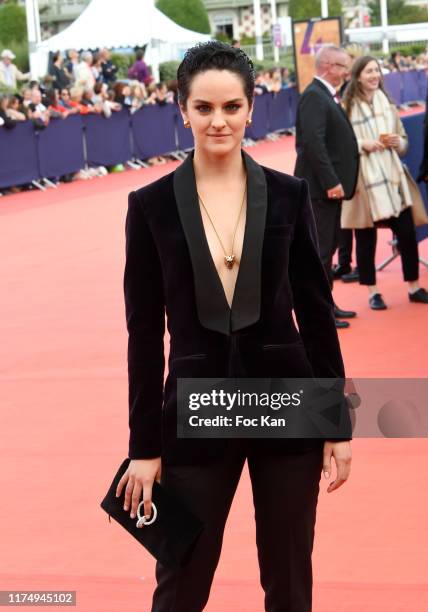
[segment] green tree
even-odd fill
[[[13,41],[21,42],[27,39],[26,13],[24,7],[16,5],[16,0],[9,0],[8,2],[4,3],[0,6],[0,40],[2,45],[8,45]]]
[[[428,11],[426,8],[418,6],[410,5],[404,0],[388,0],[388,20],[389,24],[394,25],[410,23],[428,22]],[[371,25],[381,25],[380,8],[380,4],[379,0],[369,0],[368,5],[371,16]]]
[[[181,26],[200,33],[209,34],[211,30],[207,12],[202,0],[157,0],[156,4],[157,8],[174,21]]]
[[[321,0],[289,0],[288,10],[289,16],[295,19],[308,19],[322,16],[321,15]],[[333,17],[342,16],[342,4],[341,0],[328,0],[329,15]]]

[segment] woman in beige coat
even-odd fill
[[[376,285],[375,253],[376,249],[377,227],[390,227],[397,238],[402,264],[404,280],[408,282],[409,298],[411,302],[428,303],[428,293],[419,286],[419,256],[412,211],[415,195],[399,157],[406,153],[408,145],[407,136],[395,106],[384,90],[381,70],[377,60],[369,55],[357,59],[352,68],[351,79],[344,97],[345,109],[353,126],[358,142],[360,154],[360,168],[357,189],[353,200],[343,201],[341,224],[343,228],[355,229],[357,262],[360,284],[368,286],[370,307],[375,310],[383,310],[387,307]]]

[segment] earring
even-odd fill
[[[186,120],[185,120],[183,125],[184,125],[185,128],[190,128],[190,121]]]
[[[250,118],[246,120],[246,126],[250,126],[252,123],[252,119]]]

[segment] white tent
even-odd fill
[[[210,36],[202,34],[189,30],[178,25],[166,16],[154,6],[154,0],[92,0],[77,19],[66,29],[38,45],[38,51],[46,55],[50,51],[64,51],[71,48],[82,49],[92,49],[102,47],[115,48],[141,46],[146,45],[145,61],[153,66],[155,72],[159,62],[172,60],[181,58],[186,48],[198,42],[209,40]]]

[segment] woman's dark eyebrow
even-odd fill
[[[201,103],[205,104],[210,105],[211,103],[207,101],[199,99],[197,99],[193,101],[194,105],[196,103],[201,104]],[[242,102],[243,98],[235,98],[237,99],[230,100],[226,102],[225,103],[225,104],[229,104],[237,102]]]

